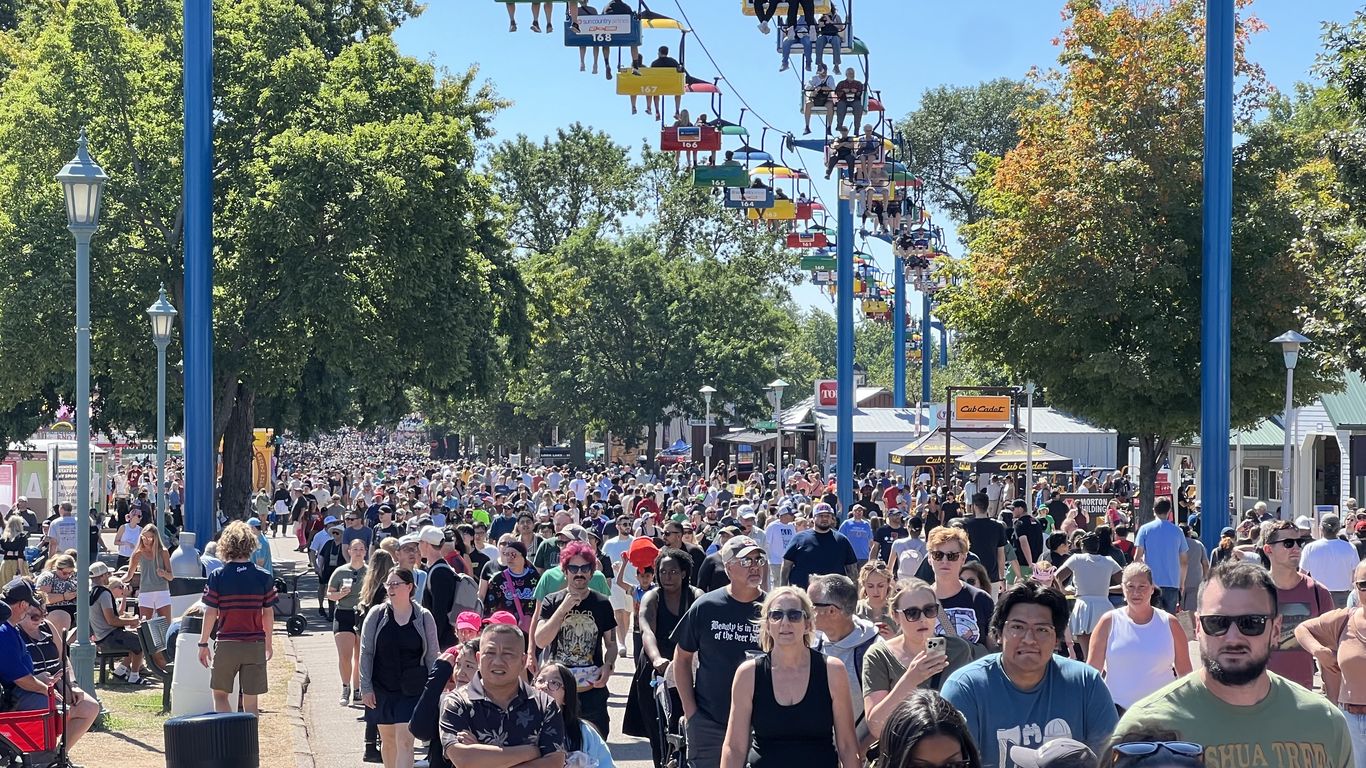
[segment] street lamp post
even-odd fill
[[[146,310],[150,320],[153,340],[157,348],[157,431],[156,504],[158,532],[164,542],[167,537],[164,477],[166,458],[166,352],[177,310],[168,302],[164,286],[160,288],[158,300]]]
[[[779,377],[767,386],[774,392],[774,413],[773,417],[777,439],[776,453],[778,486],[780,490],[783,484],[782,479],[783,466],[782,457],[782,431],[781,427],[782,399],[784,389],[790,385]]]
[[[1036,388],[1032,381],[1028,381],[1025,387],[1027,412],[1026,429],[1026,492],[1020,497],[1026,500],[1026,514],[1034,514],[1033,488],[1034,484],[1034,475],[1032,457],[1032,432],[1033,398]]]
[[[1292,444],[1296,413],[1293,404],[1293,377],[1301,345],[1308,343],[1310,339],[1294,331],[1288,331],[1269,342],[1281,346],[1286,370],[1284,430],[1282,489],[1282,519],[1295,519],[1294,499],[1294,465]]]
[[[710,467],[712,452],[712,447],[710,438],[711,426],[711,413],[710,409],[712,397],[717,390],[709,385],[704,385],[699,391],[703,396],[705,404],[705,441],[703,449],[704,457],[704,480],[710,483]]]
[[[90,640],[89,589],[89,572],[91,553],[89,543],[91,490],[90,461],[90,301],[89,297],[90,243],[97,229],[103,190],[108,177],[89,155],[86,136],[83,129],[78,140],[76,154],[55,177],[63,187],[69,229],[76,242],[76,396],[77,488],[76,511],[79,534],[77,538],[77,633],[70,652],[78,684],[85,691],[93,692],[95,649]]]

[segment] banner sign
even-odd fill
[[[567,47],[600,47],[607,46],[620,47],[640,45],[642,37],[640,20],[630,15],[592,15],[580,14],[578,18],[577,33],[571,24],[564,24],[564,42]]]
[[[1109,494],[1061,494],[1062,499],[1070,503],[1085,514],[1087,519],[1093,521],[1093,524],[1108,524],[1106,513],[1113,495]]]
[[[981,426],[1010,424],[1011,418],[1011,397],[1002,395],[979,396],[962,395],[954,400],[953,420],[955,424],[962,423],[966,426]]]

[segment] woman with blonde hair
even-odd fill
[[[74,625],[77,606],[76,562],[74,558],[67,554],[58,554],[48,559],[44,571],[37,577],[35,585],[44,596],[48,613],[48,620],[63,634]]]
[[[170,567],[170,558],[162,542],[157,526],[152,523],[144,526],[128,565],[128,574],[138,573],[139,614],[144,619],[149,619],[157,613],[170,621],[170,605],[169,582],[173,577]],[[253,536],[253,548],[256,543]]]
[[[939,617],[940,607],[932,586],[919,578],[907,578],[894,583],[890,604],[900,633],[892,639],[879,639],[868,649],[863,663],[862,680],[864,707],[869,728],[874,733],[880,733],[894,711],[917,690],[923,688],[938,689],[951,672],[972,661],[973,649],[967,641],[953,634],[935,639],[936,648],[929,647]]]
[[[17,515],[11,515],[5,522],[4,532],[0,536],[0,584],[7,584],[16,577],[28,577],[30,574],[27,562],[24,556],[28,538],[25,520]]]
[[[880,560],[871,560],[860,569],[858,580],[859,598],[855,611],[856,615],[874,624],[882,636],[886,638],[894,637],[898,632],[898,626],[891,615],[889,608],[889,594],[893,583],[891,573],[886,563]]]
[[[862,764],[856,732],[848,676],[841,661],[811,649],[814,632],[814,608],[804,589],[788,586],[771,591],[762,605],[759,622],[759,642],[763,655],[740,664],[732,689],[732,706],[721,757],[721,768],[773,768],[777,766],[801,765],[816,768],[859,768]],[[751,761],[751,743],[757,757]]]
[[[1090,637],[1086,662],[1103,674],[1116,706],[1123,710],[1172,681],[1192,671],[1188,640],[1176,617],[1153,606],[1154,583],[1152,571],[1148,565],[1136,562],[1125,567],[1121,575],[1125,604],[1101,616]]]

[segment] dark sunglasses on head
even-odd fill
[[[767,617],[770,622],[777,623],[785,619],[790,622],[795,623],[804,621],[807,616],[806,612],[801,609],[775,609],[769,611]]]
[[[1190,758],[1203,765],[1204,747],[1195,743],[1180,741],[1166,741],[1164,742],[1134,742],[1115,745],[1113,749],[1113,756],[1116,763],[1122,758],[1130,758],[1150,756],[1164,750],[1172,755],[1183,758]]]
[[[932,551],[931,554],[932,559],[936,561],[941,561],[947,558],[951,562],[957,562],[963,554],[959,552],[954,552]]]
[[[939,610],[939,606],[936,602],[922,606],[910,606],[900,609],[900,611],[908,621],[918,621],[922,617],[932,619],[937,617]]]
[[[1206,634],[1212,636],[1222,636],[1228,632],[1230,627],[1236,623],[1239,631],[1244,636],[1253,637],[1262,635],[1266,630],[1270,616],[1262,614],[1251,614],[1236,616],[1212,615],[1203,615],[1199,617],[1202,630]]]

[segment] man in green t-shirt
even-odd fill
[[[1325,698],[1265,669],[1280,630],[1276,588],[1267,570],[1251,563],[1226,561],[1214,569],[1201,589],[1195,613],[1202,668],[1142,699],[1124,714],[1116,728],[1114,743],[1160,740],[1175,732],[1176,738],[1202,745],[1207,768],[1242,766],[1349,768],[1353,765],[1352,745],[1344,715]]]

